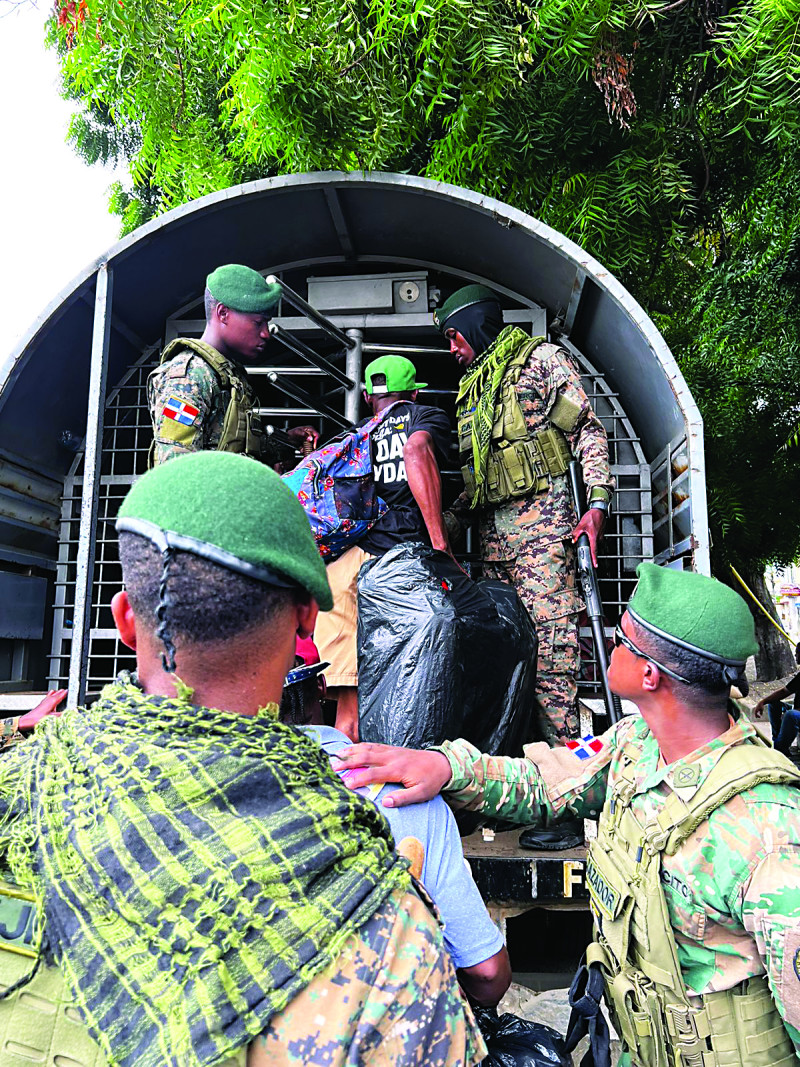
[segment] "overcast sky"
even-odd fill
[[[40,313],[80,271],[118,239],[120,220],[107,212],[107,189],[116,176],[103,168],[86,166],[64,142],[72,106],[59,97],[56,56],[43,45],[43,23],[50,4],[11,6],[9,0],[0,0],[0,250],[0,291],[3,297],[3,313],[0,317],[0,365]]]

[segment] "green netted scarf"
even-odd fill
[[[473,362],[461,380],[456,402],[457,419],[465,412],[474,411],[471,429],[471,434],[475,487],[469,506],[475,507],[482,499],[496,406],[502,381],[510,361],[519,353],[521,344],[541,343],[543,337],[533,339],[517,326],[506,326],[487,350]]]
[[[91,710],[71,710],[42,724],[35,738],[5,755],[0,763],[0,861],[3,876],[37,893],[39,943],[62,970],[92,1034],[113,1065],[194,1067],[217,1064],[245,1046],[313,977],[337,957],[346,938],[368,920],[393,890],[410,886],[407,864],[393,852],[388,825],[375,807],[347,789],[330,769],[328,758],[311,738],[274,720],[271,706],[252,718],[192,705],[190,689],[173,699],[147,696],[125,675],[106,689]]]

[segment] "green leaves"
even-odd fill
[[[474,188],[534,214],[581,244],[631,288],[668,335],[706,419],[708,465],[716,549],[733,557],[788,558],[800,548],[800,517],[790,502],[800,499],[794,449],[780,450],[800,422],[798,394],[798,225],[800,198],[795,177],[800,111],[800,0],[744,0],[728,7],[705,0],[74,0],[57,0],[47,37],[60,56],[64,93],[79,105],[69,136],[86,160],[128,159],[131,185],[113,190],[110,205],[127,232],[157,212],[238,182],[281,172],[357,168],[408,171]],[[764,509],[749,506],[756,491],[769,503]]]

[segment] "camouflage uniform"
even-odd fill
[[[461,994],[449,955],[444,951],[434,918],[416,894],[396,892],[347,943],[333,965],[314,979],[276,1018],[251,1048],[249,1067],[367,1067],[371,1064],[420,1065],[427,1067],[457,1067],[481,1063],[486,1053],[482,1037]]]
[[[213,451],[219,449],[232,392],[231,386],[222,384],[214,369],[199,355],[188,347],[180,348],[180,340],[172,343],[177,349],[176,354],[151,372],[146,386],[154,436],[154,447],[151,462],[154,466],[178,455],[198,451]],[[231,360],[225,360],[244,392],[241,404],[242,409],[258,409],[259,401],[243,366]],[[265,436],[260,436],[258,458],[272,466],[280,457],[279,449]],[[186,405],[184,418],[192,421],[188,423],[173,418],[166,412],[175,410],[175,403]],[[229,451],[245,451],[238,444]]]
[[[766,974],[773,997],[795,1049],[800,1052],[800,794],[791,786],[762,783],[727,800],[671,855],[661,852],[661,880],[683,980],[691,997],[732,989],[748,978]],[[440,749],[450,761],[452,778],[444,792],[451,805],[493,814],[521,823],[550,820],[565,815],[600,819],[602,828],[613,816],[609,802],[626,745],[635,748],[634,792],[629,805],[642,825],[663,813],[668,798],[674,802],[688,782],[692,791],[698,790],[726,750],[755,742],[755,730],[745,719],[732,723],[727,732],[674,763],[663,766],[658,745],[641,716],[630,716],[602,735],[599,752],[582,760],[563,746],[552,750],[541,744],[528,746],[525,759],[483,755],[465,741],[447,742]]]
[[[539,640],[537,690],[543,710],[542,735],[550,744],[579,735],[579,723],[576,701],[579,661],[577,617],[583,605],[576,587],[575,553],[569,536],[577,521],[571,501],[566,474],[552,478],[549,490],[480,510],[480,549],[485,575],[513,585],[533,619]],[[565,434],[574,456],[580,461],[587,490],[599,485],[613,491],[613,480],[610,473],[606,432],[592,408],[574,364],[565,350],[542,344],[532,352],[515,388],[530,436],[550,427],[549,414],[560,396],[580,409],[574,430]],[[461,495],[450,511],[462,526],[471,516],[466,494]]]
[[[452,962],[443,945],[435,918],[416,894],[397,890],[345,944],[335,962],[318,976],[272,1020],[267,1031],[236,1055],[225,1060],[219,1067],[343,1067],[391,1064],[433,1067],[469,1067],[480,1064],[485,1054],[484,1042],[459,988]],[[89,1067],[105,1067],[107,1059],[91,1038],[73,1004],[59,967],[40,965],[32,981],[0,1002],[0,1038],[4,1067],[26,1067],[38,1055],[37,1061],[79,1063]],[[31,969],[32,959],[4,951],[0,942],[0,982],[9,985]]]
[[[147,393],[155,441],[154,463],[160,463],[179,455],[195,451],[216,450],[222,434],[225,414],[231,398],[231,390],[222,390],[216,373],[200,356],[188,349],[184,349],[154,370],[148,378]],[[172,397],[198,410],[190,427],[177,423],[165,414],[165,406]]]

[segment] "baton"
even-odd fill
[[[605,707],[611,724],[618,722],[622,716],[621,704],[618,696],[611,691],[608,681],[608,656],[603,623],[603,611],[597,577],[592,561],[589,537],[585,533],[578,537],[577,548],[578,575],[587,611],[601,677]],[[569,465],[568,472],[569,483],[575,509],[580,520],[585,510],[585,497],[581,469],[577,461],[573,460]]]

